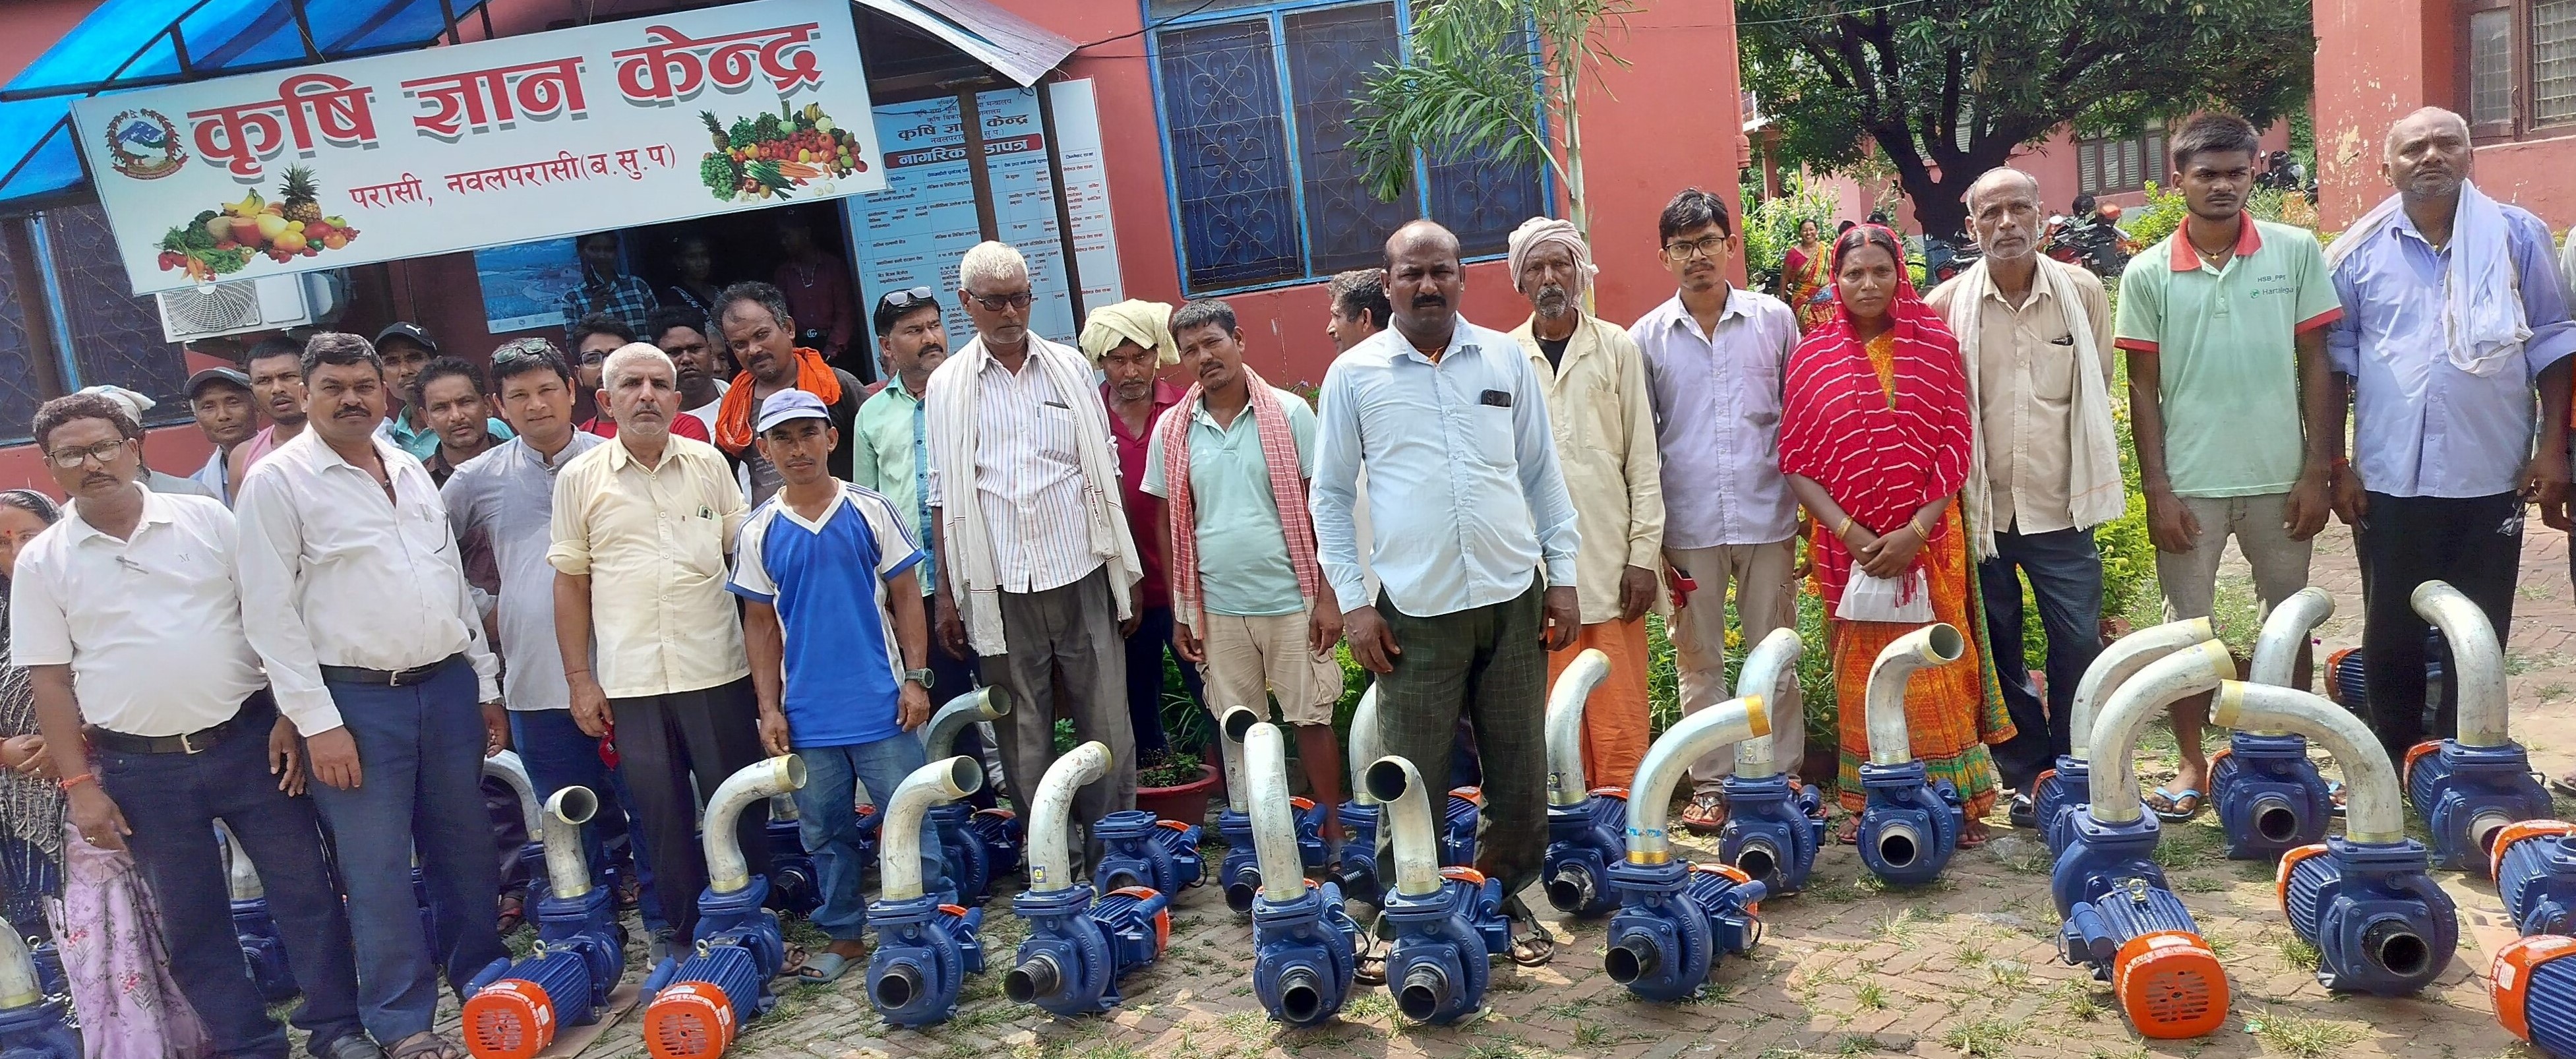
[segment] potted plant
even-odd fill
[[[1197,825],[1204,825],[1209,802],[1219,783],[1219,769],[1196,753],[1174,750],[1156,759],[1141,762],[1137,778],[1136,808],[1154,813],[1157,817]]]

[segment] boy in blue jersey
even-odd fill
[[[927,624],[913,567],[926,556],[909,535],[905,519],[883,495],[830,477],[826,460],[841,442],[824,402],[806,391],[782,390],[763,402],[755,426],[758,449],[782,474],[784,486],[750,515],[740,535],[730,589],[746,600],[745,640],[758,702],[760,736],[769,754],[799,753],[808,767],[808,783],[795,794],[804,844],[815,859],[825,900],[811,920],[833,940],[796,972],[807,980],[832,982],[865,953],[856,788],[863,784],[873,805],[887,805],[897,784],[926,761],[922,745],[912,732],[930,718]],[[943,888],[939,843],[925,820],[919,838],[923,877],[934,893]]]

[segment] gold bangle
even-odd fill
[[[1846,517],[1836,531],[1836,536],[1839,540],[1847,536],[1848,532],[1854,523],[1855,518],[1847,514]]]
[[[1919,540],[1928,541],[1929,534],[1920,523],[1918,515],[1909,517],[1909,526],[1917,535]]]

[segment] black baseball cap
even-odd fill
[[[398,321],[385,327],[374,337],[373,344],[380,354],[385,343],[392,338],[402,338],[421,347],[433,355],[438,354],[438,347],[423,328],[411,322]]]
[[[233,386],[247,393],[252,391],[252,382],[245,372],[231,367],[214,367],[201,370],[191,375],[185,383],[184,392],[192,402],[209,386],[220,384]]]

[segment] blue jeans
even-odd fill
[[[861,854],[855,800],[858,786],[865,785],[871,803],[883,809],[901,782],[927,762],[920,739],[912,732],[899,732],[893,736],[863,744],[824,747],[796,746],[795,751],[807,767],[807,783],[793,795],[800,818],[800,838],[815,863],[824,902],[809,919],[837,942],[864,938],[867,903],[861,891],[866,859]],[[928,893],[946,891],[941,846],[926,816],[918,832],[922,880]]]
[[[648,930],[659,932],[669,928],[656,896],[641,828],[629,828],[626,806],[631,802],[619,771],[606,766],[599,754],[599,739],[581,732],[568,709],[513,711],[509,714],[513,746],[522,759],[542,803],[566,785],[588,787],[598,798],[598,812],[583,829],[584,854],[595,885],[600,883],[603,871],[612,863],[628,864],[641,885],[640,912]]]
[[[159,902],[170,972],[202,1019],[217,1055],[284,1059],[290,1042],[266,1013],[233,930],[225,869],[212,826],[219,818],[229,826],[259,871],[268,904],[303,996],[293,1019],[320,1046],[361,1032],[356,968],[352,965],[350,920],[332,883],[312,800],[285,796],[268,770],[265,747],[274,712],[264,691],[245,703],[246,727],[203,753],[129,754],[101,748],[95,752],[100,788],[116,801],[132,833],[126,841]],[[418,945],[417,910],[411,909],[400,922]],[[481,834],[480,813],[457,814]],[[407,905],[410,897],[407,869],[400,886]],[[487,842],[479,863],[492,866]]]
[[[396,688],[330,681],[326,684],[357,747],[362,773],[360,785],[344,791],[316,782],[309,788],[335,836],[357,952],[363,1019],[377,1041],[391,1043],[433,1028],[439,970],[458,988],[491,961],[508,956],[495,931],[495,898],[499,883],[487,818],[480,811],[480,764],[485,743],[474,672],[461,657],[450,658],[428,682]],[[418,851],[435,919],[436,951],[425,951],[411,875],[414,850]]]
[[[2005,787],[2024,791],[2055,758],[2070,751],[2072,697],[2083,674],[2101,651],[2099,621],[2103,595],[2103,574],[2098,550],[2090,532],[2078,528],[2025,535],[2009,529],[1995,532],[1997,557],[1978,563],[1977,575],[1993,659],[2007,710],[2019,733],[1993,751]],[[2047,702],[2043,705],[2032,688],[2024,657],[2021,576],[2028,576],[2046,639]]]
[[[1127,697],[1136,752],[1140,757],[1163,754],[1170,748],[1159,716],[1164,692],[1165,652],[1171,648],[1174,617],[1170,606],[1137,608],[1138,623],[1134,632],[1125,638]],[[1178,666],[1187,695],[1195,702],[1205,703],[1205,695],[1197,665],[1184,663]]]

